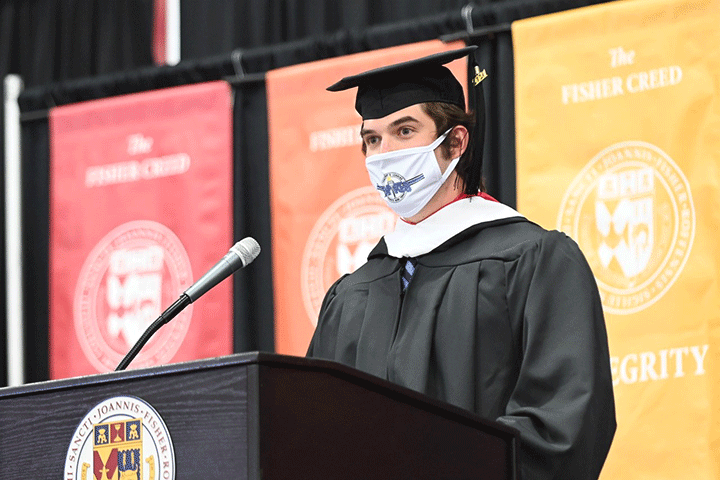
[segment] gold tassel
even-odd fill
[[[485,69],[484,68],[481,72],[477,65],[474,66],[475,75],[472,80],[473,86],[476,86],[488,76]]]

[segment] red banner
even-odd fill
[[[459,42],[448,44],[435,40],[298,65],[268,72],[267,80],[270,151],[270,175],[273,245],[276,351],[287,354],[304,355],[309,344],[325,292],[342,274],[352,272],[364,263],[369,252],[384,234],[393,230],[397,218],[371,184],[363,161],[360,133],[361,119],[354,109],[356,90],[329,93],[325,88],[344,76],[465,46]],[[467,74],[467,61],[462,58],[448,65],[463,85]]]
[[[232,116],[230,88],[225,82],[213,82],[81,103],[52,109],[50,116],[50,181],[49,312],[50,378],[69,377],[113,370],[147,327],[198,278],[221,258],[232,244]],[[159,330],[130,366],[136,368],[232,353],[232,284],[225,280]]]

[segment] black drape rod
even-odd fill
[[[189,60],[173,66],[164,65],[160,66],[149,66],[134,70],[123,71],[97,76],[74,79],[60,83],[55,83],[48,86],[33,88],[43,93],[44,103],[48,108],[38,108],[20,113],[20,123],[42,120],[47,120],[52,107],[113,96],[184,85],[209,80],[220,79],[227,76],[232,76],[234,72],[227,55],[217,55],[198,60]],[[59,101],[53,96],[53,92],[74,92],[75,101]],[[83,95],[85,93],[104,88],[114,87],[113,93],[109,95]],[[195,73],[196,69],[205,73],[205,77],[199,76]],[[24,95],[30,94],[30,90],[25,90]],[[36,106],[41,102],[35,101]]]
[[[462,7],[461,14],[466,26],[465,31],[441,36],[440,39],[444,42],[448,42],[463,39],[468,43],[474,43],[474,41],[487,36],[492,36],[498,33],[504,33],[511,30],[511,23],[503,23],[490,25],[479,28],[475,28],[473,18],[473,12],[475,5],[471,2]]]
[[[21,112],[19,118],[21,123],[29,122],[39,120],[46,120],[49,115],[49,109],[43,109],[41,110],[35,110],[27,112]]]
[[[472,31],[463,31],[440,36],[440,40],[446,43],[462,39],[467,40],[472,44],[472,41],[480,38],[494,35],[500,33],[505,33],[511,31],[511,23],[500,23],[502,24],[491,25],[486,27],[470,30]]]
[[[224,77],[223,80],[233,86],[237,86],[245,84],[254,83],[260,83],[265,81],[266,75],[265,73],[256,73],[252,74],[248,74],[240,76],[236,76]]]
[[[250,74],[246,72],[242,61],[243,53],[243,49],[234,49],[230,56],[233,67],[235,73],[234,76],[226,77],[223,79],[230,84],[236,86],[247,83],[251,83],[264,82],[265,78],[265,73],[263,72]]]
[[[247,74],[239,76],[231,76],[223,77],[222,79],[231,85],[236,87],[240,85],[252,83],[260,83],[265,81],[266,73],[257,73],[255,74]],[[19,116],[20,123],[24,123],[41,120],[48,120],[50,109],[39,109],[26,112],[21,112]]]

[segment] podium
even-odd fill
[[[369,479],[373,478],[416,479],[517,479],[518,434],[515,430],[334,362],[254,352],[156,367],[44,382],[0,389],[0,479],[95,479],[94,471],[121,477],[119,470],[140,459],[146,461],[143,477],[190,479]],[[144,447],[131,443],[142,429]],[[81,449],[90,450],[87,461],[80,461]],[[102,442],[117,441],[113,450]],[[173,465],[166,459],[174,452]]]

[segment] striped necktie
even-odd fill
[[[402,287],[403,293],[407,288],[410,282],[415,271],[415,267],[417,263],[417,260],[413,258],[408,258],[401,273]]]

